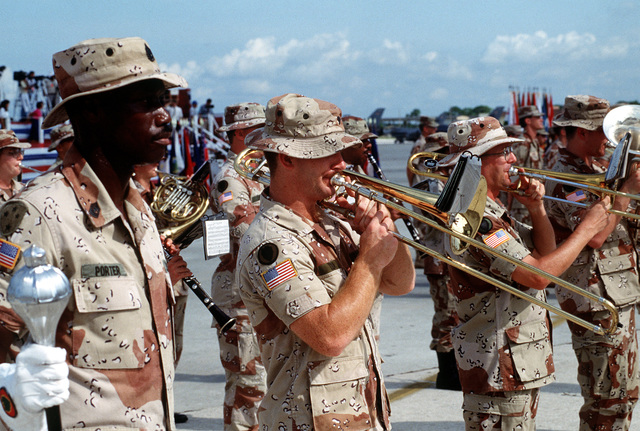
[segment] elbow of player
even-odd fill
[[[330,337],[318,338],[312,347],[315,351],[325,356],[331,357],[335,357],[340,356],[353,339],[346,336],[346,334],[338,334]]]
[[[606,239],[606,237],[601,239],[600,235],[595,235],[586,245],[594,249],[598,249],[601,248],[604,243]]]
[[[551,281],[547,278],[540,275],[534,275],[532,278],[531,283],[528,287],[538,290],[543,290],[549,285]]]

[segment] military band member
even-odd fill
[[[237,275],[242,298],[248,309],[251,322],[256,330],[267,375],[268,388],[259,411],[260,430],[301,429],[325,430],[339,427],[360,430],[389,429],[389,406],[370,314],[373,302],[378,293],[401,295],[413,290],[415,276],[410,251],[390,233],[395,227],[386,208],[361,196],[352,210],[356,216],[349,224],[324,212],[317,203],[335,194],[330,178],[346,167],[340,152],[361,142],[344,132],[340,109],[331,103],[294,94],[287,94],[270,100],[267,106],[265,127],[250,134],[246,145],[265,152],[271,175],[270,187],[262,193],[260,211],[243,237],[238,258]],[[344,197],[338,202],[349,207]]]
[[[16,179],[22,171],[21,163],[24,158],[24,150],[31,147],[31,144],[20,141],[12,130],[0,129],[0,204],[7,201],[24,188],[24,185]]]
[[[640,298],[640,284],[638,279],[637,256],[627,220],[618,215],[611,215],[608,225],[588,243],[563,277],[567,281],[613,302],[619,313],[620,328],[610,336],[598,335],[570,323],[573,345],[578,362],[578,379],[584,401],[580,411],[580,431],[629,429],[634,406],[638,400],[639,383],[638,350],[634,307]],[[567,139],[567,147],[559,150],[559,157],[552,170],[557,172],[587,175],[601,173],[607,169],[596,160],[604,156],[607,141],[602,128],[603,120],[610,108],[608,100],[586,95],[566,96],[564,107],[554,120],[555,125],[564,127]],[[559,303],[565,311],[608,328],[611,324],[611,315],[602,307],[557,285],[556,290]],[[576,229],[582,215],[580,209],[564,203],[549,201],[546,206],[555,228],[557,241],[562,241]],[[594,200],[594,196],[581,190],[547,181],[549,193],[553,196],[573,201],[588,203]],[[618,190],[633,194],[640,192],[640,173],[634,169]],[[626,211],[630,203],[630,198],[616,196],[613,205],[614,210]]]
[[[517,160],[515,164],[519,166],[540,169],[542,168],[543,149],[540,145],[537,138],[537,131],[544,127],[544,120],[541,113],[535,105],[523,106],[518,109],[518,113],[520,125],[523,129],[523,140],[520,140],[513,145],[513,151]],[[525,207],[517,199],[516,201],[511,194],[508,198],[508,205],[510,216],[517,220],[527,224],[531,224],[531,218]]]
[[[502,430],[534,430],[536,413],[540,387],[552,382],[554,369],[550,336],[550,322],[546,310],[450,266],[451,278],[460,324],[453,329],[452,336],[464,399],[463,414],[467,430],[489,429]],[[524,194],[515,196],[531,214],[533,228],[512,219],[497,197],[499,192],[512,186],[508,170],[517,160],[510,147],[521,140],[507,136],[497,119],[490,117],[482,117],[450,123],[448,134],[451,154],[441,161],[443,166],[453,166],[464,151],[481,158],[481,172],[487,183],[487,196],[484,216],[476,238],[490,247],[557,276],[569,267],[580,251],[594,235],[604,227],[608,218],[606,212],[609,202],[608,197],[585,214],[582,222],[568,241],[556,249],[551,223],[548,219],[543,204],[544,186],[536,180],[527,181],[524,177],[519,185]],[[549,282],[546,278],[497,257],[479,248],[472,246],[456,259],[486,274],[490,274],[541,300],[545,300],[545,288]]]
[[[223,212],[229,221],[230,226],[231,252],[222,256],[221,260],[212,277],[211,295],[214,301],[227,315],[236,318],[236,325],[225,333],[217,332],[220,349],[220,359],[225,372],[226,381],[223,408],[224,430],[258,430],[258,410],[266,389],[266,373],[263,365],[255,332],[249,320],[247,309],[242,301],[235,277],[235,269],[240,240],[259,210],[260,194],[265,187],[259,183],[242,177],[234,170],[234,163],[239,153],[245,149],[245,137],[252,131],[264,125],[265,119],[264,106],[257,103],[242,103],[225,107],[225,125],[218,130],[226,132],[231,146],[225,162],[213,182],[210,204],[214,212]],[[214,320],[213,326],[220,328]]]
[[[186,80],[176,75],[161,72],[150,48],[144,40],[135,38],[87,40],[53,55],[53,67],[63,100],[46,117],[43,127],[49,128],[70,119],[76,138],[61,166],[36,178],[20,195],[4,205],[0,212],[0,235],[20,247],[36,244],[45,250],[48,262],[61,269],[70,280],[73,296],[57,327],[56,345],[64,349],[69,366],[70,396],[60,407],[63,429],[142,429],[174,430],[173,407],[174,358],[172,309],[174,298],[160,239],[152,214],[131,179],[134,165],[157,162],[164,156],[170,141],[170,119],[161,101],[166,88],[186,87]],[[6,267],[1,272],[0,347],[4,361],[14,357],[28,332],[6,300],[6,289],[13,272]],[[18,258],[17,268],[24,263]]]

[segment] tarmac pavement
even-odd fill
[[[438,361],[435,352],[429,350],[431,321],[433,314],[433,306],[426,278],[418,269],[415,290],[407,295],[399,297],[384,296],[382,309],[380,350],[383,360],[383,371],[391,402],[393,430],[400,431],[443,430],[464,430],[461,407],[462,392],[434,389]],[[222,430],[222,407],[225,377],[220,363],[216,330],[211,327],[212,317],[195,295],[191,295],[187,308],[183,354],[177,369],[174,395],[176,411],[188,414],[189,422],[176,426],[181,430]],[[578,429],[578,412],[583,400],[576,380],[577,363],[572,349],[569,330],[564,320],[553,315],[554,322],[553,341],[557,381],[542,388],[537,419],[537,429],[541,431],[569,431]],[[412,142],[394,146],[391,140],[379,140],[379,150],[385,175],[394,183],[406,185],[405,168]],[[201,282],[205,290],[209,291],[211,276],[219,262],[217,258],[204,262],[202,241],[196,241],[182,253],[190,268]],[[640,431],[640,419],[636,419],[630,430]],[[549,301],[555,304],[555,295],[549,294]],[[399,229],[406,234],[406,228],[398,224]]]

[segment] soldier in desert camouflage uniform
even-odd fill
[[[240,296],[234,274],[240,241],[259,209],[260,194],[264,188],[260,183],[241,177],[234,169],[234,163],[238,154],[246,148],[244,141],[248,133],[263,125],[265,121],[264,106],[256,103],[241,103],[225,107],[225,125],[218,130],[227,132],[231,146],[226,161],[213,181],[210,204],[214,212],[224,212],[230,225],[231,252],[220,257],[221,261],[213,275],[211,291],[214,302],[230,316],[236,318],[236,325],[225,333],[218,333],[221,363],[225,371],[226,381],[223,417],[225,430],[258,430],[257,412],[266,389],[266,376],[254,330],[251,325],[246,308]],[[219,325],[214,320],[213,324],[219,329]]]
[[[61,164],[68,150],[73,142],[74,136],[73,127],[69,124],[64,124],[53,128],[50,132],[51,143],[48,148],[47,152],[56,151],[58,155],[56,161],[48,169],[54,168]]]
[[[14,132],[11,130],[0,129],[0,203],[5,202],[22,190],[24,186],[17,178],[22,170],[20,165],[24,157],[23,151],[27,148],[31,148],[31,144],[19,141]]]
[[[539,392],[539,388],[554,381],[549,317],[545,309],[513,295],[450,266],[452,287],[457,300],[457,308],[460,324],[451,332],[464,397],[463,414],[467,430],[534,430]],[[497,198],[499,192],[511,185],[508,169],[517,161],[509,146],[520,140],[508,136],[497,120],[490,116],[451,123],[448,129],[448,134],[451,154],[441,161],[444,167],[454,165],[462,153],[467,151],[481,158],[482,164],[481,172],[487,183],[487,197],[483,220],[476,238],[490,247],[557,276],[569,267],[582,248],[607,222],[608,197],[585,214],[584,220],[568,242],[556,248],[552,227],[543,206],[544,186],[535,180],[522,179],[520,185],[523,195],[517,197],[531,213],[535,229],[510,218],[505,208]],[[472,247],[454,258],[486,274],[490,274],[541,300],[545,300],[545,288],[549,282],[546,278],[517,266],[476,247]]]
[[[540,169],[542,168],[543,149],[540,146],[537,137],[537,132],[540,128],[544,128],[544,121],[542,115],[536,106],[523,106],[518,109],[518,113],[520,124],[524,132],[523,139],[513,145],[513,151],[518,161],[514,164],[518,166]],[[531,225],[532,220],[526,208],[520,202],[516,200],[510,194],[508,205],[510,216],[519,221]]]
[[[627,221],[618,215],[611,215],[608,226],[591,240],[562,278],[613,302],[618,310],[621,327],[610,336],[600,336],[570,323],[574,350],[578,361],[578,381],[581,387],[584,403],[580,411],[580,430],[616,430],[629,429],[633,409],[638,399],[639,383],[638,351],[634,307],[640,297],[640,287],[637,269],[637,257]],[[604,155],[607,140],[602,129],[603,120],[609,109],[609,101],[592,96],[566,96],[563,110],[554,120],[554,124],[565,127],[568,147],[559,151],[560,156],[553,168],[554,172],[589,174],[605,172],[604,167],[595,160]],[[556,288],[559,303],[565,311],[609,328],[612,318],[603,307],[560,287]],[[568,204],[549,201],[546,205],[559,241],[563,240],[574,230],[581,217],[581,210]],[[587,203],[595,199],[589,193],[548,181],[548,189],[552,196]],[[640,173],[633,171],[618,190],[633,194],[640,192]],[[630,202],[628,198],[616,197],[612,208],[625,212]]]
[[[461,390],[451,338],[451,330],[459,323],[455,306],[455,298],[451,289],[449,271],[445,263],[428,255],[424,255],[423,269],[429,283],[430,292],[434,307],[434,315],[432,320],[430,349],[436,351],[439,371],[436,380],[436,389]],[[430,228],[427,224],[417,221],[413,224],[419,229],[423,245],[444,255],[444,233],[436,229]],[[415,153],[426,152],[448,154],[447,134],[443,132],[436,132],[424,138],[424,144],[415,148]],[[414,175],[412,187],[420,183],[419,188],[439,195],[444,189],[445,183],[437,178]],[[448,176],[449,169],[441,168],[433,173]],[[424,216],[433,218],[424,211]],[[423,170],[418,163],[419,170]],[[421,211],[417,207],[415,211]]]
[[[62,165],[32,181],[19,198],[6,203],[0,212],[0,235],[21,246],[36,244],[46,250],[48,262],[62,270],[70,280],[73,296],[61,318],[56,339],[57,346],[65,349],[69,366],[70,398],[60,406],[63,429],[97,429],[174,430],[173,415],[174,352],[173,337],[173,294],[160,239],[152,214],[131,180],[134,165],[160,161],[170,143],[170,119],[161,102],[166,88],[187,86],[180,76],[161,72],[148,45],[140,38],[88,40],[53,55],[54,70],[63,101],[50,112],[42,126],[48,128],[70,119],[75,132],[75,141]],[[14,356],[26,334],[25,328],[6,300],[6,290],[13,271],[1,271],[0,334],[2,357],[8,359]]]
[[[265,128],[254,131],[247,139],[247,146],[264,151],[270,170],[270,187],[262,193],[260,211],[243,237],[238,258],[237,275],[242,298],[249,311],[251,322],[256,330],[267,375],[268,389],[259,410],[260,431],[349,429],[354,430],[389,430],[389,402],[383,380],[379,355],[370,317],[371,306],[378,292],[395,295],[411,292],[415,278],[410,251],[390,234],[395,227],[386,208],[361,196],[353,207],[343,197],[336,200],[355,213],[352,225],[323,211],[317,203],[335,194],[330,178],[346,167],[339,151],[361,142],[344,132],[340,109],[330,103],[293,94],[287,94],[270,100],[267,106]]]

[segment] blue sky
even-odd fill
[[[482,104],[492,107],[509,103],[509,88],[550,90],[556,104],[569,94],[592,94],[612,101],[640,99],[638,79],[640,56],[640,3],[632,0],[530,1],[348,1],[201,1],[131,0],[127,1],[65,0],[31,0],[27,2],[5,1],[0,8],[3,18],[0,63],[10,70],[33,70],[38,74],[51,74],[51,54],[88,38],[139,36],[147,40],[163,69],[182,74],[189,81],[193,97],[201,103],[210,96],[220,113],[227,104],[250,101],[266,104],[269,98],[291,91],[333,102],[346,113],[365,117],[378,107],[386,107],[385,116],[401,116],[417,108],[424,114],[436,115],[452,106],[470,107]],[[5,73],[1,82],[6,93],[13,90],[14,81]]]

